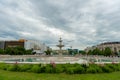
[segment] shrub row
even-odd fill
[[[102,65],[92,64],[87,65],[83,64],[10,64],[0,63],[0,69],[5,70],[11,71],[26,72],[42,73],[61,73],[76,74],[77,74],[94,73],[92,74],[96,73],[108,73],[116,71],[120,71],[120,64],[106,64]]]

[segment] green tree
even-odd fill
[[[96,53],[97,51],[97,55],[102,55],[102,51],[101,50],[97,48],[96,51],[97,49]]]
[[[0,49],[0,54],[4,54],[4,50],[2,49]]]
[[[49,51],[48,49],[46,52],[45,50],[46,55],[50,55],[51,53],[50,49]]]
[[[89,50],[87,54],[90,55],[103,55],[108,56],[112,55],[112,52],[110,48],[108,47],[107,47],[103,50],[104,49],[101,50],[97,48],[93,49],[94,50]]]
[[[79,54],[85,55],[86,54],[87,54],[85,51],[79,50]]]
[[[106,47],[104,51],[104,55],[107,56],[113,55],[112,54],[112,52],[110,48],[108,47]]]
[[[89,50],[87,53],[87,55],[92,55],[92,50]]]
[[[17,55],[22,55],[26,53],[26,52],[25,48],[21,47],[15,47],[16,56]]]
[[[101,55],[105,55],[103,54],[105,53],[103,49],[101,51]]]
[[[97,48],[95,48],[92,52],[93,55],[100,55],[101,53],[101,51]]]
[[[45,50],[46,55],[50,55],[52,51],[49,47],[48,47],[46,51]]]
[[[25,48],[21,47],[9,47],[5,49],[5,54],[14,55],[22,55],[26,53],[26,52]]]
[[[25,54],[30,55],[32,54],[32,50],[30,49],[31,50],[27,50],[26,49]]]
[[[12,48],[9,47],[5,49],[5,54],[7,54],[12,55],[13,53]]]
[[[69,56],[70,55],[72,55],[73,51],[72,49],[68,49]]]

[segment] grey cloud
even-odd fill
[[[14,0],[1,0],[0,3],[0,39],[12,38],[17,39],[23,37],[21,38],[34,39],[39,40],[47,44],[57,44],[58,39],[60,34],[61,33],[65,42],[69,40],[73,40],[73,41],[66,44],[70,45],[74,45],[74,47],[78,47],[82,49],[83,49],[88,46],[97,44],[104,41],[119,41],[120,35],[120,31],[119,33],[120,27],[119,28],[120,24],[119,25],[120,19],[119,20],[120,14],[120,1],[116,0],[103,0],[105,1],[97,0],[72,0],[74,1],[66,0],[28,0],[26,1],[22,0],[18,1]]]
[[[61,28],[65,28],[65,24],[68,22],[66,20],[62,18],[60,14],[61,14],[61,10],[60,12],[58,7],[53,5],[46,0],[40,0],[42,1],[33,0],[35,1],[31,0],[34,4],[35,3],[34,5],[33,3],[34,9],[34,10],[36,13],[36,15],[41,16],[47,19],[48,20],[43,21],[47,24],[46,25],[53,27]]]

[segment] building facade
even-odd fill
[[[5,49],[9,47],[24,47],[24,42],[16,41],[5,41],[5,44],[4,49]]]
[[[47,46],[45,44],[35,40],[27,40],[22,39],[18,40],[14,40],[4,41],[0,41],[0,49],[5,49],[9,47],[23,47],[27,50],[31,49],[37,53],[44,53],[45,50],[46,52]]]
[[[24,45],[25,47],[25,49],[31,49],[35,52],[39,54],[40,53],[45,53],[43,52],[47,50],[47,45],[46,47],[45,43],[41,43],[40,41],[34,40],[26,40]]]
[[[0,41],[0,49],[4,49],[5,43],[5,41]]]
[[[9,47],[24,47],[24,42],[16,41],[0,41],[0,47],[1,49],[5,49]]]
[[[88,46],[85,50],[85,52],[88,52],[90,50],[94,50],[95,48],[99,48],[97,49],[103,50],[107,47],[109,47],[112,51],[114,53],[120,53],[120,42],[104,42],[106,43],[102,43],[95,46],[89,47]]]

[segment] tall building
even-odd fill
[[[4,41],[0,41],[0,48],[2,49],[6,49],[8,47],[18,47],[16,46],[24,47],[26,50],[31,49],[35,52],[38,53],[44,53],[45,50],[46,52],[47,46],[45,44],[40,42],[36,40],[31,40],[19,39],[21,40],[16,40]]]
[[[24,47],[24,42],[16,41],[5,41],[5,45],[4,48],[6,49],[8,47]]]
[[[5,49],[9,47],[18,47],[16,46],[24,47],[24,42],[18,41],[0,41],[0,47],[1,49]]]

